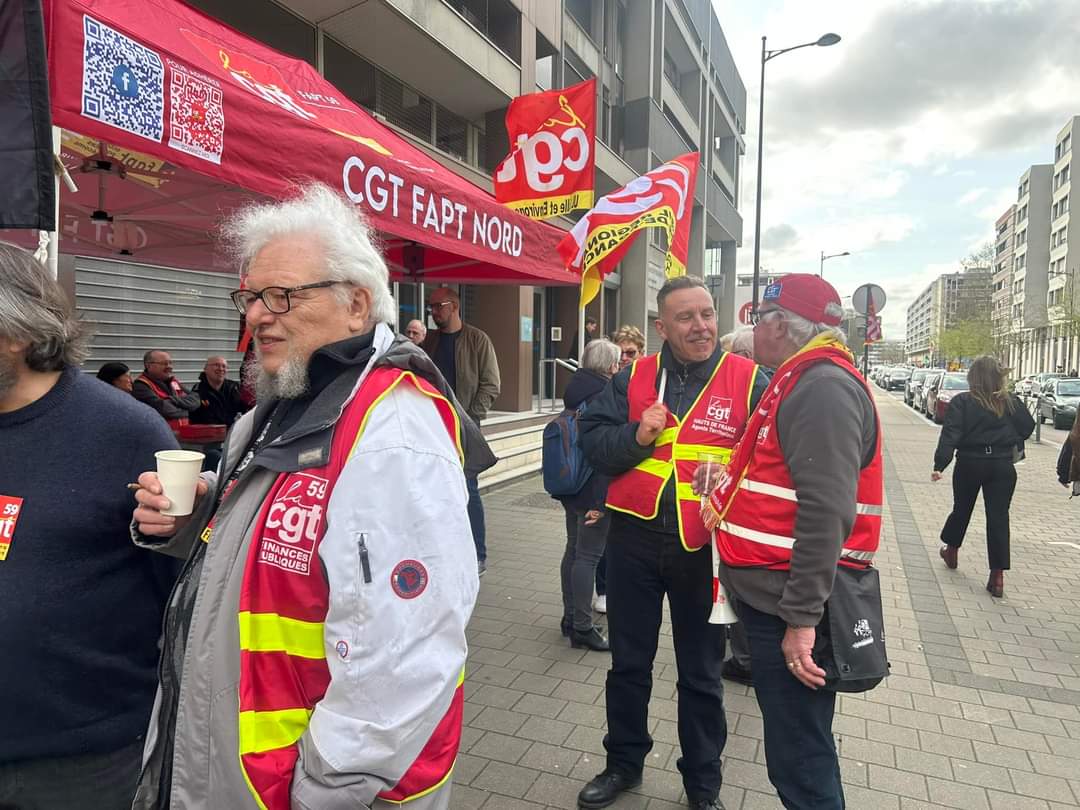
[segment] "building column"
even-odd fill
[[[501,381],[501,391],[493,406],[494,410],[516,412],[531,410],[533,405],[532,390],[533,369],[531,335],[527,341],[522,334],[522,318],[531,318],[535,329],[536,321],[533,311],[533,288],[529,286],[495,285],[483,285],[474,287],[474,315],[468,322],[485,332],[492,340],[498,361]]]

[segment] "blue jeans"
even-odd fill
[[[836,693],[825,689],[811,690],[795,678],[788,669],[781,646],[787,623],[778,617],[758,611],[742,601],[738,610],[748,636],[756,697],[762,713],[768,776],[787,810],[843,810],[845,806],[837,753],[831,727],[834,713]]]
[[[486,539],[485,516],[483,507],[478,488],[478,478],[466,476],[466,480],[468,496],[467,510],[471,527],[478,561],[486,561]]]

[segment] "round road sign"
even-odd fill
[[[869,302],[872,302],[874,313],[880,313],[883,309],[886,302],[886,296],[884,291],[879,285],[872,284],[864,284],[857,288],[852,297],[852,305],[856,312],[863,315],[867,314]]]
[[[739,309],[738,316],[738,321],[744,325],[751,325],[752,302],[747,302]]]

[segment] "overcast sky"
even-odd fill
[[[1080,1],[1064,0],[712,0],[748,92],[741,206],[745,232],[738,262],[740,273],[752,269],[761,35],[772,50],[811,41],[827,31],[839,34],[843,41],[829,48],[805,48],[773,59],[766,66],[764,193],[762,219],[762,266],[777,272],[818,272],[820,252],[853,254],[825,261],[825,275],[844,297],[865,281],[880,283],[889,298],[883,314],[885,338],[903,337],[907,305],[936,275],[958,269],[958,261],[993,236],[993,222],[1015,201],[1017,180],[1032,163],[1052,163],[1056,134],[1080,108]]]

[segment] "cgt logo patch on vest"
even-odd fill
[[[738,428],[729,424],[732,413],[732,399],[716,396],[710,396],[706,409],[706,414],[704,418],[699,417],[694,419],[692,425],[694,429],[720,435],[730,439],[735,436]]]
[[[297,473],[292,475],[275,497],[268,511],[264,529],[261,537],[257,561],[277,567],[287,572],[307,575],[310,571],[316,543],[323,530],[328,483],[326,479],[307,473]]]

